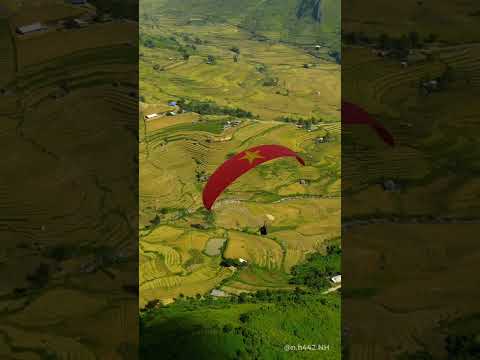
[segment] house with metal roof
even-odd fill
[[[47,27],[41,23],[40,22],[36,22],[31,24],[17,27],[16,32],[23,35],[36,32],[42,31],[47,29]]]

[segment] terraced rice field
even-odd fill
[[[137,260],[137,243],[133,244],[131,234],[136,231],[135,214],[125,213],[119,209],[133,208],[138,196],[131,190],[136,183],[135,160],[123,153],[126,143],[137,148],[136,133],[137,110],[135,61],[137,49],[119,44],[132,41],[124,31],[109,31],[117,36],[109,47],[97,39],[104,33],[99,29],[91,29],[85,42],[66,32],[49,32],[22,39],[10,35],[16,22],[10,18],[8,23],[0,19],[0,87],[7,92],[1,95],[0,122],[0,140],[6,155],[0,159],[2,174],[17,185],[13,190],[0,183],[0,233],[9,256],[5,258],[2,253],[0,333],[7,341],[0,344],[0,358],[30,357],[34,359],[46,354],[63,359],[82,359],[109,358],[111,349],[134,341],[131,329],[137,327],[136,298],[125,291],[121,286],[138,281],[129,277]],[[48,264],[50,276],[47,283],[31,290],[33,284],[27,279],[42,264]],[[35,18],[41,17],[42,1],[27,3],[38,9],[18,14],[17,19],[28,16]],[[72,249],[73,254],[55,261],[49,254],[57,248]],[[60,8],[66,7],[64,14],[71,14],[71,9],[62,1],[55,1]],[[85,155],[86,148],[96,152],[96,156]],[[130,165],[128,173],[122,173],[126,163]],[[35,349],[27,353],[17,349]],[[56,18],[61,13],[47,15]],[[81,335],[86,342],[77,341]],[[156,271],[163,271],[157,263]],[[59,48],[58,43],[68,45]],[[101,333],[108,327],[109,333]]]
[[[13,80],[14,74],[16,67],[16,60],[13,41],[10,30],[9,22],[7,20],[0,18],[0,66],[2,69],[0,76],[0,87],[6,85],[9,81]]]
[[[403,68],[398,60],[374,56],[370,49],[358,46],[344,47],[342,74],[344,78],[343,97],[366,108],[391,131],[396,141],[395,149],[381,143],[370,130],[353,128],[343,134],[343,186],[346,206],[342,209],[342,216],[352,224],[342,239],[350,251],[343,253],[343,268],[348,270],[349,278],[345,279],[343,308],[353,339],[362,339],[349,348],[353,358],[391,358],[402,352],[428,351],[435,358],[445,357],[445,334],[437,325],[468,317],[478,313],[470,299],[478,299],[478,290],[470,285],[469,275],[480,254],[472,246],[479,228],[478,185],[478,159],[480,154],[476,142],[479,115],[478,104],[480,70],[478,34],[471,31],[476,19],[471,14],[478,9],[473,2],[450,2],[421,8],[414,1],[388,5],[388,11],[380,1],[368,7],[358,0],[350,0],[349,13],[370,18],[373,13],[383,15],[377,24],[366,24],[349,17],[344,31],[362,31],[368,28],[370,36],[375,37],[382,33],[399,36],[411,25],[423,38],[429,33],[436,33],[441,40],[424,47],[433,56]],[[452,72],[447,85],[429,93],[421,92],[420,85],[426,79],[434,79],[444,74],[447,68]],[[399,186],[398,191],[383,191],[382,182],[392,178]],[[360,219],[367,221],[362,224],[354,224]],[[401,219],[402,224],[396,224],[394,219]],[[393,17],[410,21],[394,21]]]
[[[141,46],[140,86],[142,98],[141,109],[142,115],[165,110],[167,102],[184,97],[199,100],[212,100],[220,106],[237,107],[255,114],[255,118],[242,118],[238,126],[223,129],[228,116],[185,113],[174,116],[164,116],[148,121],[140,120],[140,168],[141,306],[156,297],[166,303],[181,294],[188,295],[204,294],[221,285],[226,292],[236,293],[267,288],[288,288],[288,271],[311,251],[323,251],[325,242],[340,237],[340,124],[339,119],[340,87],[339,66],[313,57],[302,49],[276,42],[259,42],[244,31],[231,24],[200,25],[176,24],[174,20],[160,15],[154,24],[142,23],[142,34],[157,39],[159,45],[153,48]],[[202,209],[201,194],[205,181],[198,178],[198,173],[208,176],[231,155],[253,146],[270,143],[288,146],[305,158],[307,165],[301,168],[293,159],[280,159],[262,165],[246,174],[227,189],[214,206],[211,215]],[[283,115],[323,119],[312,132],[297,128],[295,124],[278,121]],[[245,258],[249,264],[246,269],[233,272],[219,265],[222,258]],[[173,44],[196,48],[186,61]],[[258,229],[266,221],[271,231],[267,236],[258,236]],[[239,62],[233,62],[232,44],[240,48]],[[263,86],[269,77],[279,78],[276,86]],[[216,58],[216,65],[206,64],[208,54]],[[329,137],[329,142],[316,143],[318,137]],[[304,68],[304,63],[314,63],[311,69]],[[224,238],[226,242],[219,253],[219,247]]]

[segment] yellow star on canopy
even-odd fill
[[[260,153],[260,151],[247,151],[249,150],[245,151],[245,155],[240,159],[243,160],[248,160],[251,165],[256,159],[264,158]]]

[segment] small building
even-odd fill
[[[405,60],[410,64],[420,63],[425,61],[427,60],[427,56],[422,53],[418,52],[414,52],[416,53],[410,53]]]
[[[372,53],[377,56],[382,57],[386,57],[390,55],[390,51],[384,50],[379,50],[376,49],[372,50]]]
[[[42,31],[47,29],[47,27],[41,23],[39,22],[35,22],[37,23],[29,24],[31,25],[19,26],[16,30],[18,34],[24,35],[36,32]]]
[[[177,102],[175,101],[171,101],[173,102],[169,102],[168,105],[173,107],[177,106]]]
[[[169,116],[175,116],[178,114],[174,111],[170,111],[169,113],[168,111],[166,115]]]
[[[238,261],[242,264],[246,264],[247,262],[248,261],[242,258],[238,258]]]
[[[341,275],[335,275],[337,276],[333,276],[330,280],[334,283],[336,284],[341,283]]]
[[[69,19],[71,20],[63,21],[61,22],[63,26],[67,29],[71,29],[78,28],[86,27],[88,26],[88,22],[84,20],[78,19]]]
[[[316,45],[315,48],[318,52],[321,48],[321,45]]]
[[[147,120],[151,120],[158,117],[159,115],[156,113],[152,113],[154,114],[149,114],[144,117],[146,121]]]
[[[213,289],[210,294],[211,296],[218,297],[226,297],[227,295],[224,291],[216,289]]]
[[[73,20],[73,21],[76,25],[76,26],[80,28],[85,27],[89,26],[88,25],[88,22],[82,19],[77,19],[79,18]]]
[[[399,187],[398,186],[393,180],[385,180],[382,185],[384,190],[385,191],[390,192],[397,191]]]

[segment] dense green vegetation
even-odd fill
[[[305,263],[302,263],[294,266],[291,271],[292,275],[291,284],[306,285],[312,288],[318,289],[322,289],[329,286],[329,278],[340,273],[341,269],[341,248],[337,245],[332,245],[327,248],[326,256],[319,253],[314,253],[310,255]]]
[[[228,115],[240,118],[253,118],[254,116],[251,112],[243,110],[238,108],[222,107],[218,105],[212,101],[201,101],[193,100],[181,99],[176,102],[183,110],[194,112],[203,115]]]
[[[305,263],[293,268],[291,282],[303,286],[290,290],[260,290],[254,293],[243,293],[222,298],[215,298],[210,295],[185,297],[181,294],[172,305],[163,306],[157,301],[150,301],[140,313],[141,359],[156,359],[160,352],[164,359],[258,359],[315,358],[319,356],[326,359],[337,359],[340,355],[340,297],[335,294],[324,295],[320,291],[329,286],[327,277],[340,272],[341,248],[336,244],[328,247],[325,255],[318,253],[312,254]],[[288,353],[284,350],[285,345],[313,345],[310,349]],[[325,350],[313,350],[322,346]]]
[[[340,346],[340,319],[338,315],[340,308],[340,297],[333,295],[321,295],[298,290],[294,292],[279,292],[261,291],[253,296],[244,294],[225,299],[214,299],[209,296],[202,298],[198,297],[181,298],[172,305],[158,310],[148,310],[141,315],[141,359],[157,359],[161,353],[163,359],[284,359],[293,357],[298,359],[313,358],[338,359]],[[329,350],[307,350],[288,353],[283,348],[287,345],[327,345]]]
[[[106,13],[108,13],[117,18],[126,18],[134,20],[138,20],[138,12],[139,0],[89,0],[90,3],[95,6],[99,15]]]

